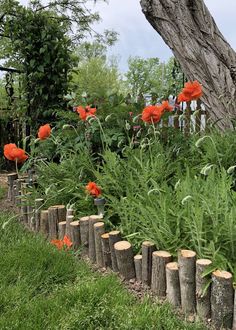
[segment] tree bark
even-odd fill
[[[184,73],[189,80],[198,80],[203,86],[203,95],[202,99],[213,120],[221,119],[217,124],[222,130],[231,126],[230,118],[235,117],[236,113],[236,53],[222,35],[203,0],[194,1],[192,0],[140,0],[142,10],[146,18],[153,27],[161,36],[167,45],[170,47],[181,66]]]

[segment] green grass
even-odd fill
[[[141,303],[124,288],[115,275],[102,276],[97,273],[92,272],[85,262],[76,260],[70,253],[56,250],[56,248],[45,242],[41,236],[34,236],[24,230],[14,219],[1,231],[0,242],[0,249],[1,253],[0,262],[0,329],[22,330],[69,329],[83,330],[114,329],[143,329],[167,330],[176,329],[186,330],[195,329],[204,330],[203,326],[186,323],[178,318],[167,304],[160,305],[151,303],[147,297]],[[7,221],[11,215],[3,214],[0,218],[0,225]]]

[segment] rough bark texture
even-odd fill
[[[199,317],[203,320],[205,319],[205,320],[210,318],[211,309],[210,300],[210,285],[206,290],[205,288],[209,280],[210,279],[206,276],[202,276],[207,267],[212,264],[211,260],[207,259],[198,259],[196,263],[196,295],[197,313]]]
[[[97,215],[91,215],[89,218],[89,257],[91,262],[94,263],[96,262],[96,254],[95,245],[94,228],[94,224],[100,221],[101,221],[102,217]]]
[[[196,295],[195,297],[196,291],[195,273],[196,267],[196,254],[194,251],[188,250],[181,250],[178,255],[179,273],[180,284],[181,300],[182,308],[183,312],[187,314],[195,312],[196,304]]]
[[[234,312],[233,321],[233,325],[232,330],[236,330],[236,290],[234,290]]]
[[[78,249],[81,244],[80,233],[80,225],[79,221],[72,221],[74,222],[70,222],[70,227],[69,231],[70,235],[73,245],[73,249],[76,250]]]
[[[59,222],[58,225],[58,237],[60,240],[64,240],[63,239],[65,235],[66,229],[66,221],[61,221],[63,222]]]
[[[116,255],[119,272],[124,278],[124,279],[129,280],[135,278],[135,274],[134,259],[133,252],[131,244],[127,241],[122,241],[115,243],[114,247]]]
[[[112,264],[112,268],[114,272],[118,272],[118,268],[114,246],[115,243],[122,240],[121,234],[120,231],[113,231],[109,232],[109,241],[111,254]]]
[[[14,179],[15,181],[18,177],[17,173],[10,173],[12,174],[8,174],[7,179],[8,177],[8,198],[11,202],[13,199],[13,187]]]
[[[152,255],[152,273],[151,286],[151,290],[159,297],[165,297],[166,295],[166,264],[172,261],[172,257],[170,253],[166,251],[154,251]]]
[[[179,271],[177,262],[171,262],[166,265],[166,290],[167,300],[175,307],[179,307],[181,304],[180,283],[179,282]]]
[[[44,200],[41,198],[37,198],[39,199],[35,199],[35,215],[34,213],[35,219],[35,231],[38,232],[40,227],[40,215],[41,209],[43,205]]]
[[[48,210],[42,210],[40,216],[40,232],[46,236],[47,239],[49,232],[48,212]]]
[[[72,209],[67,209],[66,214],[66,230],[65,234],[69,236],[70,234],[69,229],[70,231],[70,222],[74,221],[72,220],[74,219],[69,217],[74,215],[74,210]]]
[[[221,121],[217,123],[221,129],[231,126],[229,117],[235,117],[236,113],[236,53],[226,41],[216,25],[214,20],[211,15],[203,0],[140,0],[142,10],[146,18],[153,27],[161,36],[165,42],[171,49],[179,62],[185,74],[189,80],[197,80],[202,83],[204,94],[202,99],[210,113],[213,120],[221,118]]]
[[[84,255],[88,255],[89,236],[89,216],[85,216],[85,217],[80,218],[80,227],[81,243],[82,249],[81,254]]]
[[[134,261],[135,269],[136,279],[138,282],[142,282],[142,255],[138,255],[134,256]]]
[[[155,245],[152,242],[148,241],[144,241],[142,244],[142,282],[145,286],[146,285],[150,286],[151,282],[152,266],[152,253],[153,253],[155,249]]]
[[[216,270],[212,275],[212,279],[211,302],[211,316],[212,322],[214,326],[217,330],[220,329],[232,329],[233,315],[233,296],[234,294],[233,289],[232,274],[228,272],[224,271]]]
[[[105,232],[105,227],[104,222],[98,222],[94,224],[94,232],[95,242],[96,258],[96,262],[99,267],[104,267],[104,263],[102,249],[102,243],[101,234],[102,236]]]
[[[110,234],[106,233],[102,235],[101,234],[102,245],[102,249],[104,265],[107,268],[111,268],[112,263],[111,259],[111,255],[109,241],[109,235]]]

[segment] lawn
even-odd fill
[[[39,329],[74,329],[78,330],[89,329],[93,330],[102,329],[153,329],[157,330],[170,329],[195,329],[204,330],[203,326],[184,322],[178,318],[167,304],[154,304],[147,298],[140,302],[126,290],[115,275],[102,275],[92,271],[84,261],[78,260],[69,252],[59,251],[48,243],[41,236],[36,236],[28,232],[15,220],[10,221],[2,230],[2,226],[13,214],[2,213],[0,217],[1,232],[0,241],[1,256],[0,261],[0,329],[20,330]]]

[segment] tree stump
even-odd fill
[[[144,241],[142,244],[142,282],[145,286],[146,285],[150,286],[151,282],[152,266],[152,253],[154,252],[155,248],[155,244],[149,241]]]
[[[58,238],[61,240],[63,240],[64,237],[66,232],[66,221],[61,221],[63,222],[59,222],[58,225]]]
[[[138,255],[134,256],[134,261],[135,269],[136,279],[138,282],[142,282],[142,255]]]
[[[39,199],[35,199],[35,210],[34,214],[35,220],[35,231],[38,232],[40,228],[40,215],[41,209],[43,205],[44,200],[41,198],[37,198]]]
[[[210,295],[211,297],[210,289],[210,285],[207,289],[203,295],[203,290],[204,290],[209,280],[209,277],[203,277],[202,275],[207,268],[208,266],[212,264],[212,261],[208,259],[198,259],[196,262],[196,305],[197,313],[201,320],[206,320],[210,318],[211,312]]]
[[[81,244],[80,233],[80,225],[79,221],[72,221],[74,222],[70,222],[70,230],[69,230],[71,238],[73,245],[73,249],[76,250],[78,249]]]
[[[102,249],[104,265],[107,268],[111,268],[112,265],[111,256],[109,241],[109,234],[107,233],[105,233],[101,235],[102,245]]]
[[[115,243],[122,240],[121,234],[120,231],[115,231],[117,230],[109,232],[109,240],[111,255],[112,264],[112,268],[114,272],[118,272],[118,268],[114,246]]]
[[[87,216],[80,218],[80,227],[81,243],[82,249],[81,254],[84,255],[88,255],[89,237],[89,217]]]
[[[50,206],[48,210],[48,216],[49,232],[48,237],[50,241],[58,238],[58,222],[59,224],[58,217],[58,213],[57,206]]]
[[[99,267],[104,267],[104,263],[102,249],[102,242],[101,235],[105,233],[105,227],[104,222],[98,222],[94,224],[94,232],[95,242],[96,258],[96,262]]]
[[[194,313],[196,308],[196,285],[195,281],[196,261],[196,254],[194,251],[188,250],[180,250],[178,257],[179,271],[180,288],[182,309],[185,314],[187,314]]]
[[[154,251],[152,255],[152,271],[151,286],[151,290],[159,297],[165,297],[166,295],[166,264],[172,261],[172,257],[170,253],[166,251]]]
[[[234,293],[233,289],[232,274],[228,272],[224,271],[217,270],[212,273],[211,303],[211,316],[212,322],[216,329],[231,329],[233,320],[233,298]]]
[[[71,225],[70,227],[71,222],[74,222],[75,220],[73,215],[67,215],[66,218],[66,230],[65,235],[66,235],[71,239],[72,239],[71,234],[72,236],[71,229]]]
[[[70,236],[70,224],[73,220],[74,219],[69,217],[74,215],[74,210],[72,209],[67,209],[66,212],[66,230],[65,235]]]
[[[7,175],[8,185],[8,199],[11,201],[13,201],[13,196],[14,190],[13,192],[13,187],[14,179],[15,181],[18,177],[17,173],[12,173]]]
[[[236,290],[234,290],[234,312],[233,321],[233,325],[232,330],[236,330]]]
[[[100,221],[101,221],[102,217],[97,215],[91,215],[89,218],[89,257],[91,262],[94,263],[96,262],[96,253],[95,246],[94,229],[94,224]]]
[[[49,232],[49,227],[48,214],[48,210],[42,210],[40,214],[40,232],[47,238],[48,238]]]
[[[114,247],[116,255],[118,268],[120,275],[122,275],[123,276],[125,280],[129,280],[135,278],[135,274],[134,259],[133,252],[131,244],[127,241],[120,241],[116,243],[115,243]]]
[[[58,237],[58,223],[66,220],[66,209],[64,205],[56,205],[49,207],[48,211],[49,233],[49,238],[50,240],[59,238]]]
[[[166,265],[166,290],[167,300],[175,307],[180,307],[181,305],[181,298],[180,289],[179,274],[178,263],[176,262],[171,262]]]

